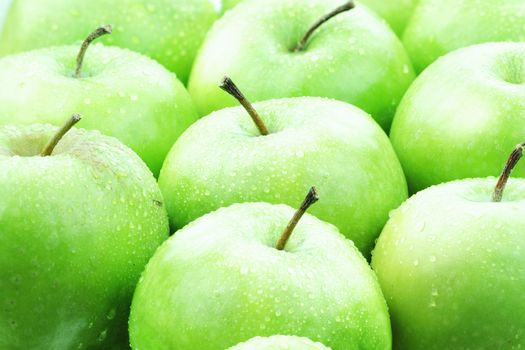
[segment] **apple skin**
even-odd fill
[[[494,176],[499,175],[508,155],[508,151],[525,138],[525,43],[497,43],[485,44],[459,50],[444,57],[428,68],[416,81],[403,98],[394,120],[390,136],[394,147],[402,164],[412,193],[435,184],[463,178]],[[525,168],[518,167],[515,172],[516,176],[525,176]]]
[[[521,179],[510,181],[502,203],[491,202],[491,194],[496,182],[496,178],[463,180],[432,187],[415,195],[400,208],[394,212],[379,239],[373,254],[372,265],[377,274],[391,312],[395,349],[412,350],[472,349],[489,350],[522,349],[525,345],[525,293],[525,258],[523,240],[523,229],[525,225],[525,181]]]
[[[235,99],[219,90],[217,86],[225,74],[231,77],[251,101],[259,101],[277,98],[305,96],[318,96],[338,99],[355,105],[370,113],[385,130],[389,129],[397,105],[414,78],[413,70],[409,59],[400,41],[388,26],[372,12],[361,5],[329,21],[316,31],[310,39],[305,51],[297,52],[291,51],[309,27],[322,16],[341,5],[341,0],[310,0],[307,7],[302,0],[254,0],[241,3],[223,16],[211,29],[195,62],[188,87],[201,116],[224,107],[237,105]]]
[[[225,12],[231,9],[241,2],[246,0],[223,0],[221,1],[222,5],[222,11]]]
[[[315,343],[308,339],[303,337],[289,336],[272,336],[270,337],[256,337],[246,342],[230,348],[227,350],[331,350],[320,343],[316,342]]]
[[[376,350],[391,349],[391,332],[388,312],[376,278],[366,261],[351,242],[343,237],[335,227],[308,214],[303,216],[283,251],[273,248],[295,211],[288,206],[263,203],[241,203],[205,215],[179,231],[160,247],[148,264],[134,294],[130,319],[130,338],[133,349],[217,350],[227,348],[257,336],[270,336],[276,334],[286,334],[306,337],[323,343],[335,350]]]
[[[359,0],[358,2],[368,7],[373,10],[387,21],[391,27],[398,35],[402,34],[410,17],[412,14],[417,4],[421,0],[391,0],[387,1],[383,0]],[[246,0],[224,0],[222,3],[223,12],[232,8],[242,1]]]
[[[367,114],[355,107],[339,101],[312,97],[302,97],[267,101],[253,104],[271,133],[267,136],[261,136],[245,110],[240,107],[228,108],[214,113],[198,121],[183,134],[167,156],[159,178],[159,184],[165,198],[172,228],[178,229],[199,217],[221,207],[240,202],[265,202],[279,204],[297,205],[311,186],[315,185],[323,199],[311,209],[310,213],[337,226],[342,233],[352,240],[365,256],[369,256],[375,240],[388,218],[388,211],[398,207],[407,197],[406,181],[399,162],[387,137],[378,125]]]
[[[37,155],[57,128],[48,125],[6,126],[0,127],[0,247],[0,349],[104,349],[127,348],[127,320],[133,290],[145,265],[156,249],[169,235],[167,214],[162,205],[162,196],[150,171],[134,153],[115,139],[104,136],[95,131],[71,130],[57,145],[52,156],[42,157]]]
[[[87,50],[81,79],[74,78],[75,60],[79,46],[70,46],[42,49],[1,58],[0,65],[0,124],[24,124],[41,123],[62,124],[64,116],[80,112],[83,116],[82,126],[88,129],[97,129],[105,134],[116,137],[137,152],[155,174],[159,172],[166,155],[177,138],[198,116],[190,96],[175,76],[159,64],[146,57],[124,49],[94,45]]]
[[[457,49],[481,43],[509,41],[523,41],[523,29],[525,25],[525,2],[521,0],[506,0],[490,1],[468,0],[420,0],[418,6],[409,21],[403,36],[403,41],[417,72],[421,72],[439,57]]]
[[[187,81],[195,56],[208,30],[219,15],[210,0],[115,0],[108,6],[107,0],[49,0],[45,1],[23,0],[13,0],[9,9],[4,29],[0,34],[0,56],[45,47],[71,44],[83,40],[92,30],[103,24],[114,24],[114,34],[101,39],[106,44],[130,49],[144,54],[156,60],[175,73],[182,82]]]
[[[358,0],[358,2],[363,4],[373,10],[386,20],[394,31],[399,35],[403,33],[407,24],[417,5],[422,0],[387,0],[389,1],[381,0]]]

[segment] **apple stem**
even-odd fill
[[[268,130],[266,126],[257,112],[252,105],[246,98],[231,79],[228,77],[224,77],[220,85],[220,88],[227,92],[239,101],[239,102],[245,109],[251,117],[253,121],[257,127],[260,133],[265,136],[269,134]]]
[[[493,202],[501,202],[503,197],[503,193],[512,172],[515,167],[519,161],[522,157],[525,149],[525,142],[517,145],[513,152],[511,154],[509,158],[494,190],[492,198]]]
[[[41,152],[41,157],[51,156],[52,153],[56,146],[67,132],[77,123],[81,120],[81,116],[78,114],[73,114],[67,121],[53,136],[48,142]]]
[[[282,234],[276,245],[276,250],[284,250],[285,247],[293,231],[301,218],[311,205],[318,201],[319,197],[317,191],[315,187],[311,187],[303,202],[300,207],[295,213],[291,220],[289,222]]]
[[[300,40],[292,51],[295,52],[303,51],[305,48],[311,35],[321,26],[326,22],[338,15],[345,12],[355,8],[355,5],[353,1],[349,1],[343,5],[338,7],[332,11],[328,13],[322,17],[312,25],[304,35],[301,40]]]
[[[78,78],[80,77],[83,62],[85,54],[89,46],[93,41],[102,36],[108,34],[112,33],[112,25],[105,25],[100,27],[95,30],[86,38],[82,44],[79,52],[76,59],[76,64],[77,62],[75,73],[75,77]]]

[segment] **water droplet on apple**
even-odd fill
[[[98,341],[100,342],[104,341],[107,336],[107,329],[104,330],[100,333],[98,337]]]
[[[114,308],[110,310],[107,315],[107,319],[110,320],[114,319],[114,318],[116,314],[116,309]]]

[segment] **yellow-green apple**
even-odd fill
[[[125,349],[127,345],[127,321],[132,294],[143,268],[156,249],[168,236],[168,222],[160,191],[151,173],[140,158],[116,139],[104,136],[96,131],[72,130],[64,136],[65,131],[77,120],[73,118],[68,125],[60,130],[50,125],[5,126],[0,129],[0,349]]]
[[[104,0],[47,0],[43,1],[25,0],[12,0],[6,19],[4,30],[0,32],[0,56],[50,46],[69,45],[83,39],[87,32],[104,23],[113,23],[115,27],[115,35],[103,39],[106,44],[130,49],[144,54],[156,60],[175,73],[182,82],[186,82],[196,54],[208,30],[218,15],[210,0],[115,0],[110,3]]]
[[[517,179],[506,184],[511,170],[523,153],[525,143],[519,145],[512,154],[498,183],[494,178],[481,178],[461,180],[432,187],[415,195],[394,212],[379,239],[373,254],[372,264],[377,274],[391,312],[393,330],[394,348],[406,350],[479,349],[504,350],[525,348],[525,293],[525,247],[523,243],[523,235],[525,224],[525,180]]]
[[[414,78],[412,66],[403,46],[391,29],[375,14],[363,6],[339,0],[309,0],[307,7],[302,0],[254,0],[241,3],[223,16],[210,31],[196,60],[189,83],[189,90],[201,115],[235,104],[235,100],[217,90],[216,86],[225,74],[241,84],[247,94],[255,101],[287,97],[316,96],[333,98],[354,104],[372,115],[385,130],[389,129],[397,105]]]
[[[391,331],[387,308],[375,276],[362,256],[352,243],[341,235],[335,227],[307,214],[299,221],[310,204],[316,200],[313,188],[297,212],[288,206],[263,203],[248,203],[236,204],[201,217],[178,232],[157,250],[142,276],[133,298],[130,320],[130,338],[133,349],[180,350],[208,350],[225,349],[257,336],[280,334],[303,336],[323,343],[335,350],[391,350]]]
[[[63,116],[79,111],[84,115],[83,126],[88,129],[97,129],[105,134],[116,137],[137,152],[157,176],[167,153],[180,134],[198,117],[191,98],[183,86],[174,75],[156,62],[142,55],[120,48],[95,45],[85,52],[90,42],[96,38],[111,31],[111,26],[103,26],[94,31],[81,46],[63,46],[41,49],[5,57],[0,60],[0,124],[21,124],[42,123],[61,124]]]
[[[420,72],[442,55],[460,48],[482,43],[508,41],[524,41],[523,29],[525,25],[525,0],[499,0],[495,1],[473,0],[419,0],[419,4],[409,21],[403,36],[403,41],[415,66],[416,71]]]
[[[221,207],[240,202],[264,202],[293,205],[303,197],[304,188],[316,183],[325,200],[311,211],[314,215],[337,226],[367,257],[387,219],[389,211],[399,206],[407,197],[406,181],[399,162],[385,133],[365,112],[344,102],[314,97],[306,97],[271,100],[251,105],[228,77],[222,86],[235,94],[248,111],[240,107],[223,109],[198,121],[185,132],[172,148],[163,166],[159,180],[165,199],[173,229],[178,229],[201,216]],[[250,120],[249,113],[256,122]]]
[[[391,132],[391,140],[403,166],[411,192],[415,192],[432,185],[461,178],[496,176],[505,160],[506,150],[512,148],[518,140],[525,136],[525,43],[489,43],[462,49],[447,55],[428,68],[416,81],[404,97],[395,117]],[[525,168],[517,170],[518,176],[525,176]]]

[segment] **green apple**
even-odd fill
[[[198,116],[190,96],[175,76],[159,64],[144,56],[119,48],[94,45],[87,51],[79,76],[75,76],[78,46],[67,46],[42,49],[0,58],[0,124],[28,124],[41,122],[45,123],[60,124],[64,115],[69,115],[78,111],[84,114],[83,128],[97,129],[108,135],[116,137],[137,152],[157,176],[167,153],[177,138]]]
[[[253,0],[241,3],[222,17],[210,31],[196,60],[188,87],[201,115],[235,104],[235,100],[217,90],[216,86],[224,75],[228,75],[242,86],[247,94],[255,101],[286,97],[317,96],[333,98],[354,104],[371,114],[384,129],[388,131],[398,103],[414,78],[412,66],[400,41],[388,26],[367,8],[360,6],[343,13],[337,11],[327,14],[341,4],[347,10],[352,7],[351,2],[346,4],[340,0],[310,0],[307,7],[302,0]],[[315,21],[324,15],[329,17],[338,16],[320,25]]]
[[[329,348],[315,341],[315,343],[308,339],[303,337],[289,336],[273,336],[269,337],[256,337],[246,342],[230,348],[229,350],[330,350]]]
[[[141,272],[158,245],[168,237],[168,222],[160,191],[151,173],[138,156],[114,138],[106,137],[95,131],[71,130],[58,144],[49,142],[56,128],[49,125],[32,125],[28,126],[5,126],[0,128],[0,253],[0,349],[104,349],[125,348],[127,344],[126,326],[132,294]]]
[[[496,176],[505,160],[505,150],[512,148],[525,134],[525,44],[519,43],[484,44],[459,50],[446,56],[427,69],[410,88],[399,107],[391,131],[391,140],[404,168],[411,192],[416,192],[431,185],[462,178]],[[518,170],[518,176],[525,176],[525,168]]]
[[[105,0],[48,0],[44,1],[24,0],[12,0],[4,29],[0,34],[0,56],[43,47],[72,44],[83,39],[90,30],[104,23],[115,23],[115,35],[103,39],[106,44],[130,49],[144,54],[156,60],[175,73],[182,82],[186,82],[196,54],[204,38],[206,33],[218,16],[210,0],[122,0],[112,1],[110,6]]]
[[[221,3],[221,8],[223,12],[227,11],[231,9],[241,2],[246,0],[222,0]]]
[[[400,164],[386,135],[370,116],[357,108],[343,102],[315,97],[304,97],[265,101],[254,105],[270,134],[263,137],[245,111],[241,107],[224,109],[198,121],[181,136],[168,155],[159,178],[159,184],[165,198],[173,230],[181,227],[209,212],[234,203],[263,201],[269,203],[294,205],[303,195],[304,189],[315,183],[323,196],[323,202],[311,211],[314,215],[337,226],[342,233],[353,241],[365,256],[369,256],[375,240],[388,218],[389,211],[399,206],[407,197],[406,182]]]
[[[372,265],[377,274],[391,312],[393,330],[394,348],[406,350],[478,349],[497,350],[520,349],[525,347],[525,293],[525,258],[523,240],[523,230],[525,226],[525,180],[521,179],[509,183],[507,191],[503,194],[507,178],[515,163],[523,154],[525,143],[520,145],[513,154],[495,190],[496,179],[492,178],[461,180],[432,187],[417,194],[394,212],[379,239],[373,254]]]
[[[130,319],[130,338],[133,349],[178,350],[209,350],[224,349],[257,336],[280,334],[303,336],[323,343],[335,350],[391,350],[391,330],[387,308],[375,276],[362,256],[351,242],[343,237],[335,227],[308,214],[297,222],[312,201],[312,191],[296,214],[289,206],[263,203],[248,203],[236,204],[201,217],[178,232],[159,248],[148,264],[134,294]]]
[[[403,33],[406,26],[417,5],[422,0],[357,0],[357,2],[364,4],[373,10],[386,20],[395,32],[399,35]]]
[[[525,23],[525,0],[505,0],[491,1],[469,0],[419,0],[419,5],[407,25],[403,38],[404,43],[417,71],[420,72],[442,55],[460,48],[482,43],[506,41],[524,41],[523,30]]]
[[[365,5],[376,12],[388,22],[392,28],[398,35],[402,34],[408,21],[414,10],[417,4],[421,0],[391,0],[387,1],[383,0],[358,0],[357,2]],[[247,1],[245,0],[222,0],[222,8],[224,12],[232,8],[242,1]]]

